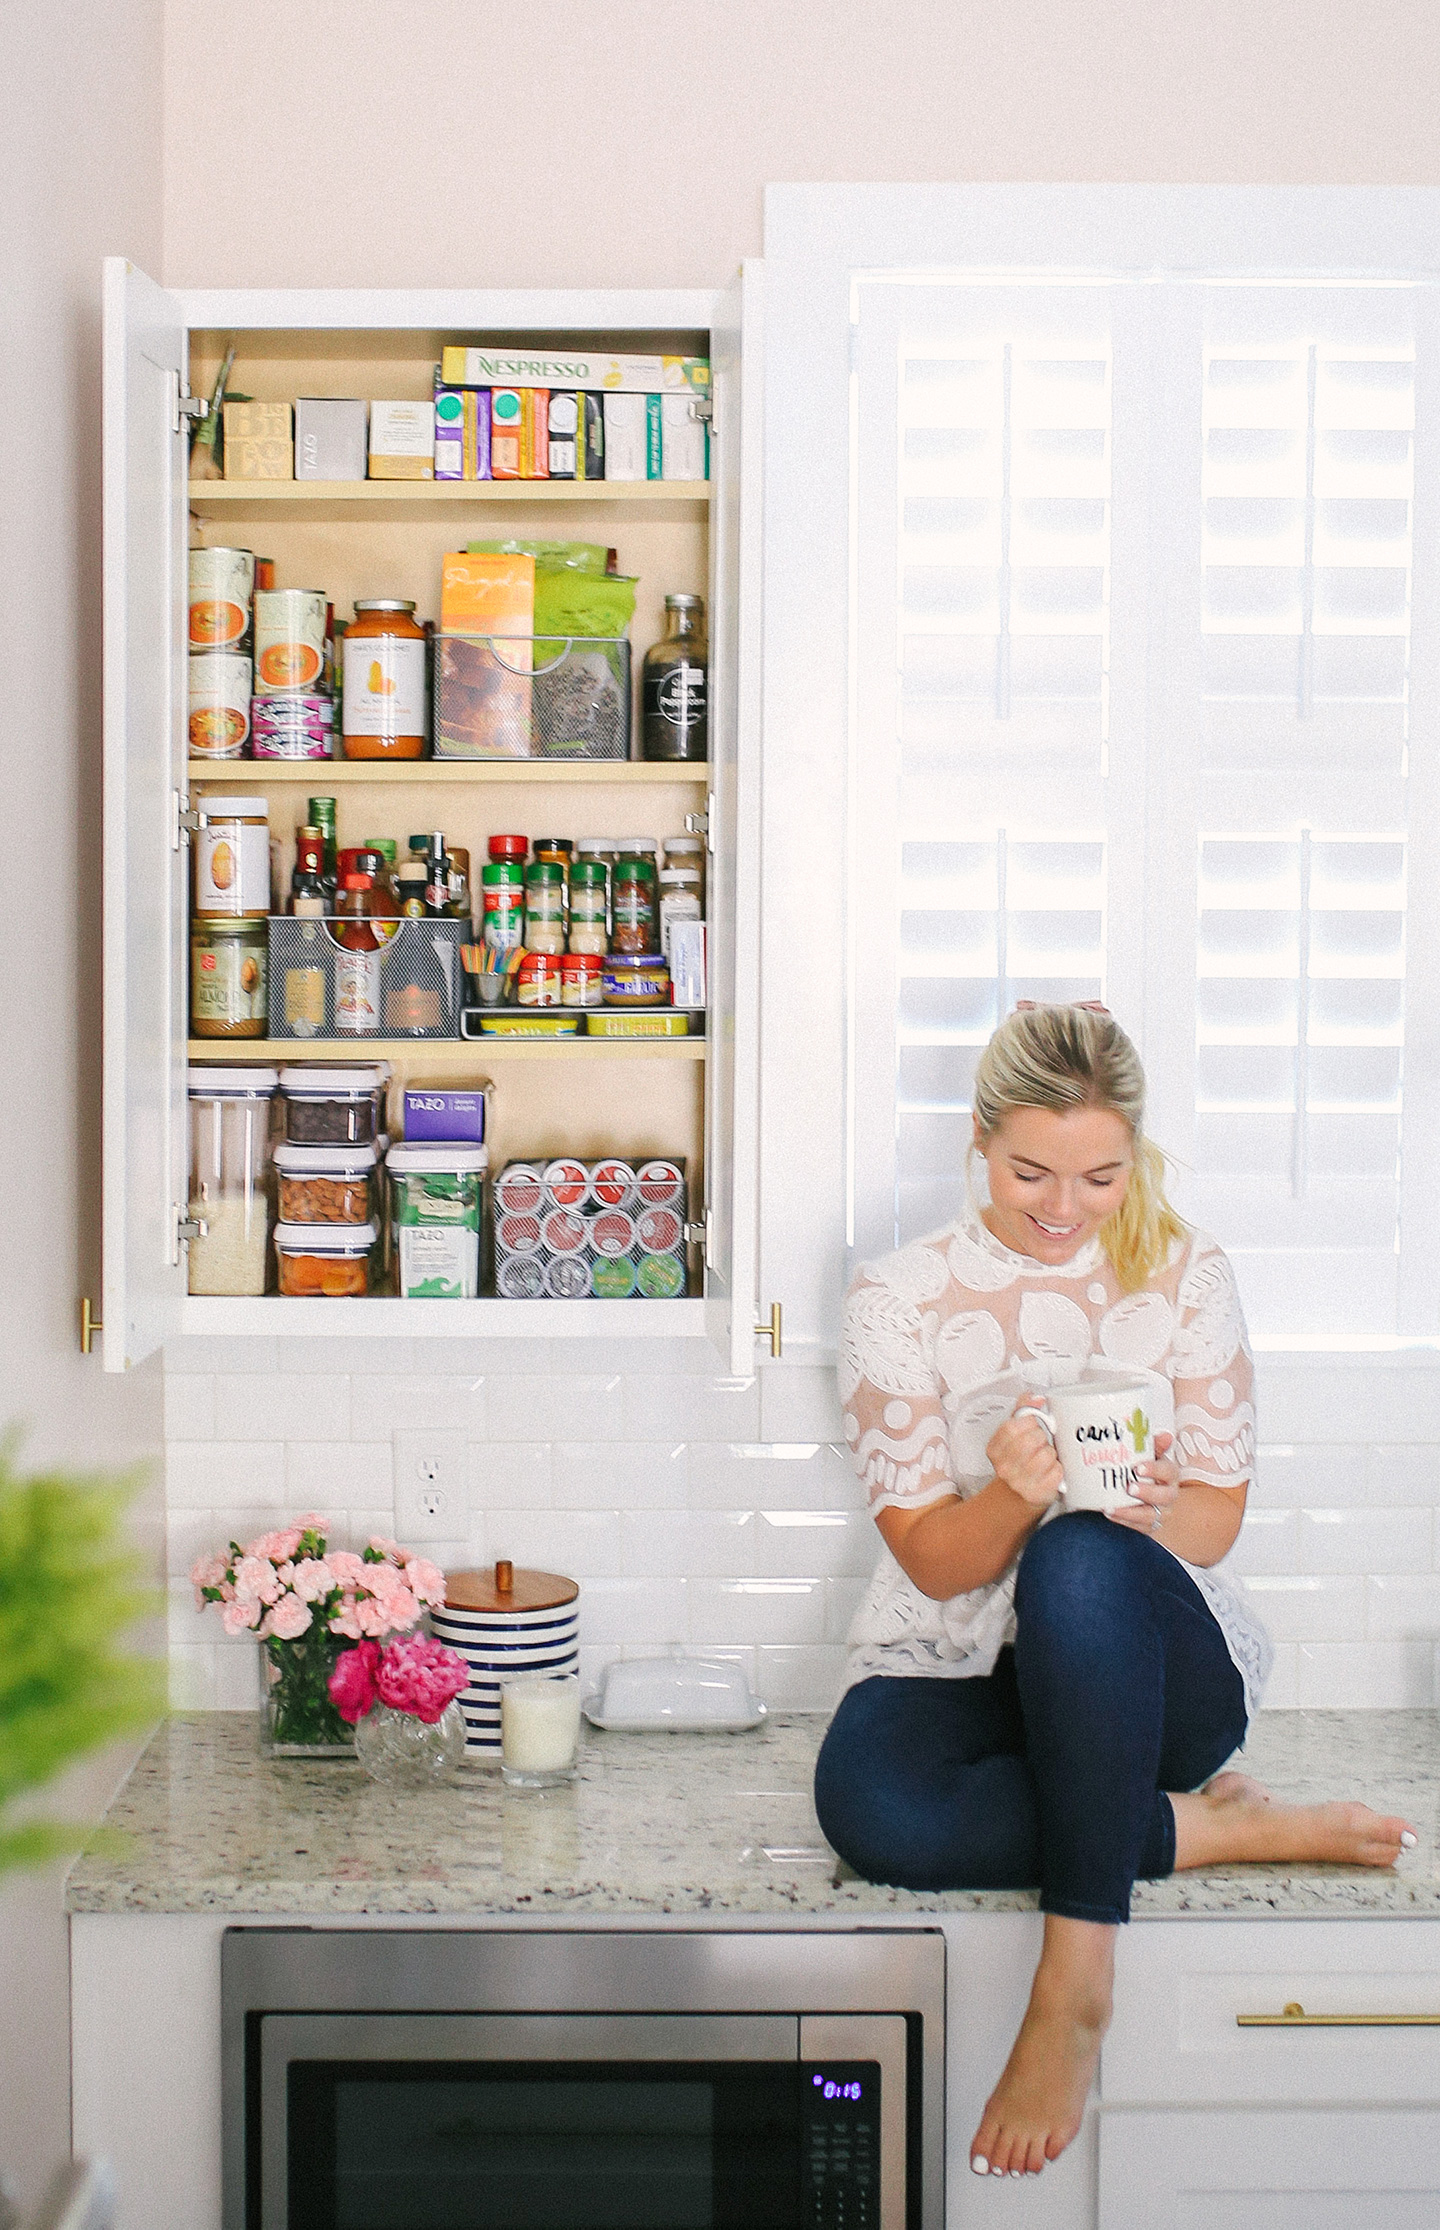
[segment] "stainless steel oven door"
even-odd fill
[[[470,2230],[621,2230],[722,2230],[729,2221],[820,2230],[843,2184],[845,2230],[906,2230],[906,2020],[885,2014],[367,2014],[267,2013],[259,2023],[261,2230]]]

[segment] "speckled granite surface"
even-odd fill
[[[536,1915],[590,1914],[839,1915],[1021,1909],[1037,1902],[1032,1892],[967,1892],[927,1896],[876,1887],[838,1874],[810,1803],[811,1772],[824,1721],[811,1717],[776,1718],[741,1736],[632,1736],[585,1731],[578,1782],[547,1793],[506,1791],[495,1772],[468,1772],[444,1791],[391,1793],[370,1782],[356,1764],[267,1763],[259,1757],[251,1715],[208,1714],[171,1720],[157,1732],[106,1816],[113,1847],[78,1858],[68,1875],[67,1904],[72,1912]],[[1440,1916],[1440,1723],[1431,1711],[1263,1713],[1244,1762],[1282,1797],[1356,1796],[1409,1817],[1421,1839],[1393,1873],[1356,1868],[1240,1866],[1137,1886],[1134,1916]]]

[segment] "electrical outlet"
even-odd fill
[[[397,1431],[393,1435],[394,1509],[396,1536],[407,1546],[419,1541],[461,1539],[467,1530],[467,1441],[464,1429],[439,1427]]]

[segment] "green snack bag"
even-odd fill
[[[542,567],[604,576],[608,562],[608,547],[588,543],[546,539],[471,540],[466,546],[468,554],[527,554],[535,559],[537,571]]]
[[[543,569],[537,566],[534,597],[534,634],[540,636],[619,640],[625,636],[634,613],[637,578]]]

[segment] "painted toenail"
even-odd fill
[[[1003,2177],[1007,2172],[1001,2167],[997,2165],[991,2167],[990,2174],[997,2177]]]
[[[1416,1847],[1418,1840],[1416,1834],[1411,1831],[1407,1830],[1402,1832],[1400,1840],[1402,1847],[1409,1849]]]
[[[989,2161],[982,2155],[974,2155],[970,2161],[972,2172],[978,2175],[989,2175]]]
[[[1018,2178],[1022,2176],[1024,2171],[1016,2169],[1011,2169],[1008,2174],[1013,2178]]]

